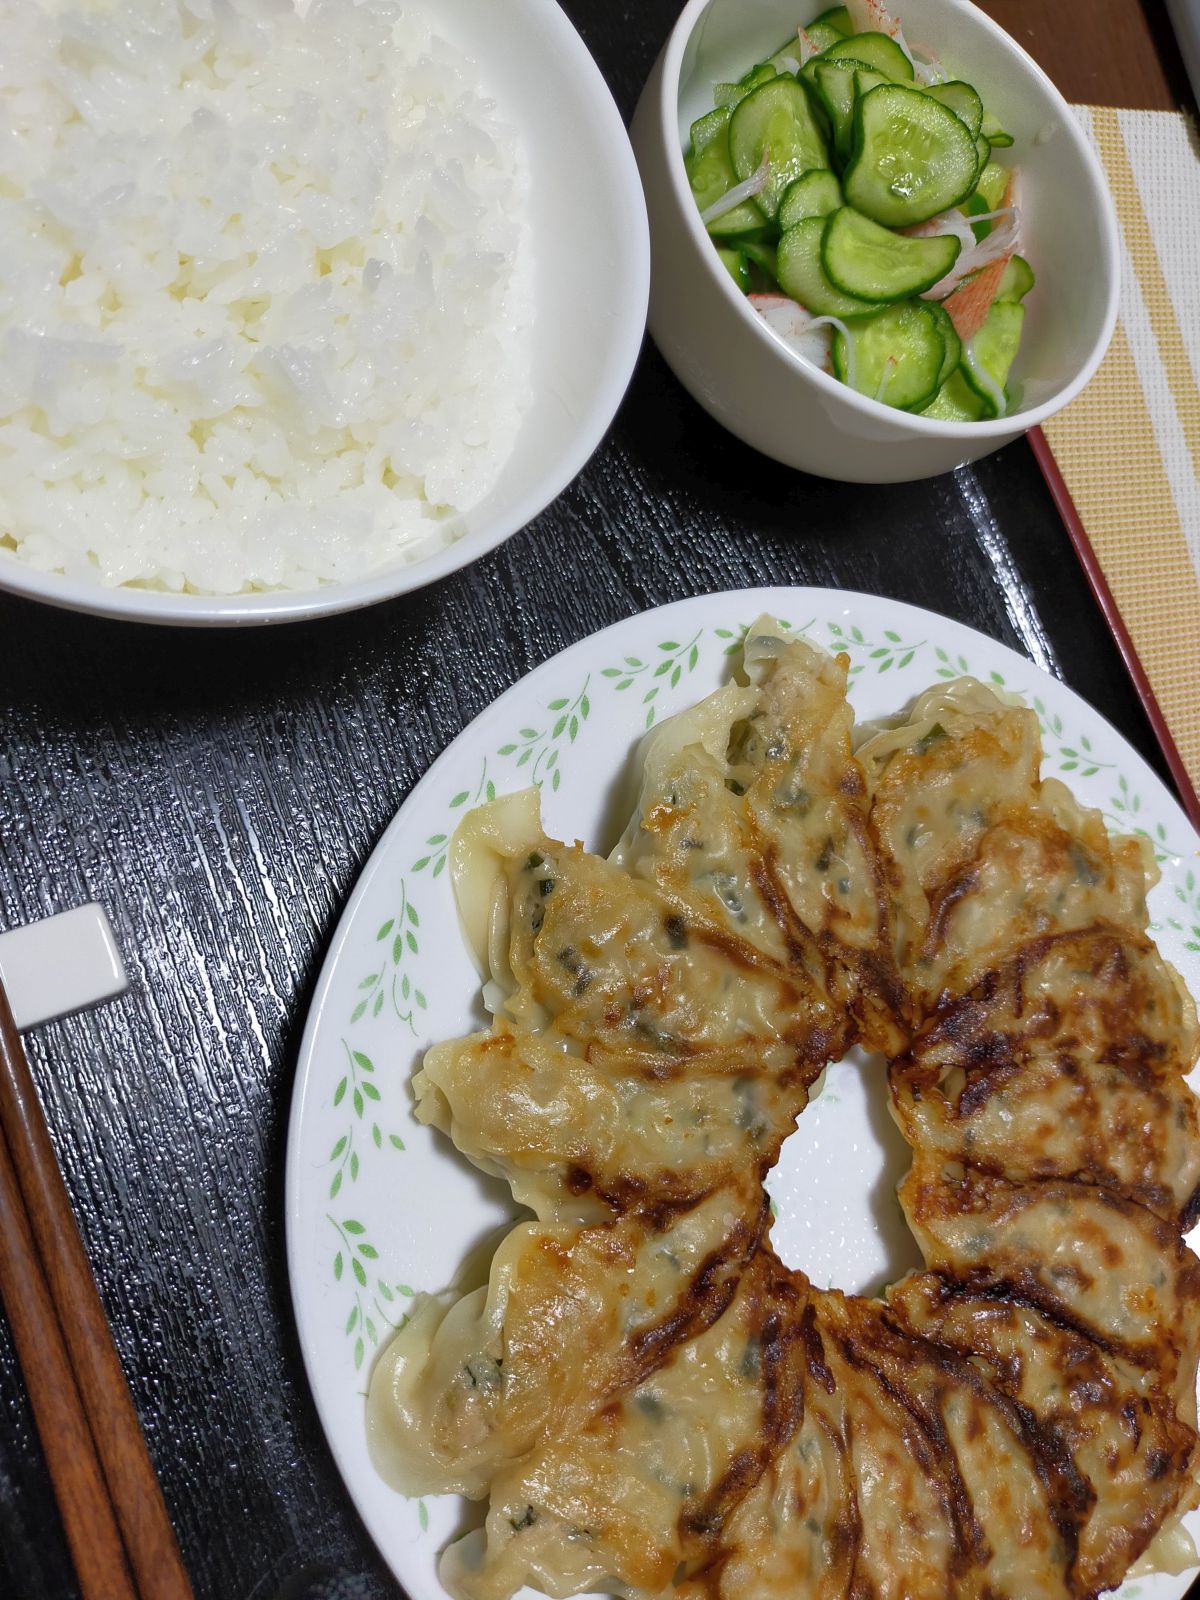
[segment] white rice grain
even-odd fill
[[[0,545],[34,566],[96,581],[219,594],[353,580],[394,561],[418,559],[453,539],[462,513],[488,493],[510,452],[528,400],[532,280],[525,157],[515,133],[480,87],[476,69],[433,30],[429,17],[393,0],[315,0],[304,16],[279,0],[0,0],[0,518]]]

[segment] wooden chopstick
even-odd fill
[[[9,1003],[0,983],[0,1124],[57,1319],[141,1600],[192,1600],[192,1591],[83,1246]],[[59,1449],[53,1433],[46,1452]]]
[[[86,1600],[136,1600],[109,1494],[22,1201],[6,1140],[0,1133],[0,1289],[82,1594]]]

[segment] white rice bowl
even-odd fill
[[[228,596],[347,583],[445,547],[500,477],[530,402],[533,277],[527,156],[510,121],[480,88],[476,69],[404,0],[316,0],[303,18],[282,0],[0,0],[0,550],[35,569],[103,586]]]

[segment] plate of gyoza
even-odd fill
[[[300,1056],[287,1155],[288,1252],[299,1333],[320,1416],[350,1494],[412,1600],[502,1600],[521,1591],[681,1600],[987,1597],[1183,1596],[1195,1566],[1200,1264],[1185,1243],[1200,1214],[1200,1106],[1189,1085],[1200,1046],[1200,841],[1158,777],[1101,715],[1041,668],[975,631],[904,603],[836,591],[782,587],[702,596],[631,617],[567,649],[503,694],[433,763],[383,836],[346,908],[318,986]]]

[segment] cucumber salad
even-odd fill
[[[993,152],[1013,143],[971,84],[945,74],[932,52],[912,47],[881,0],[851,0],[822,14],[736,82],[716,84],[714,109],[694,122],[685,165],[694,198],[727,270],[776,334],[796,351],[870,399],[941,420],[974,421],[1004,416],[1020,399],[1007,385],[1025,321],[1023,301],[1035,278],[1021,254],[1017,170],[994,159]]]

